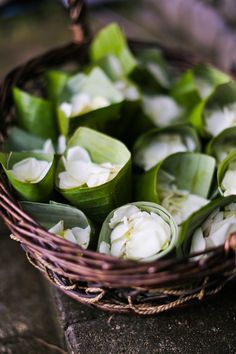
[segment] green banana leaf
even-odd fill
[[[112,209],[131,200],[131,155],[127,148],[119,141],[96,131],[85,127],[78,128],[69,141],[65,156],[69,148],[76,146],[80,146],[86,149],[90,155],[92,161],[99,164],[101,163],[108,162],[119,165],[124,165],[123,167],[113,179],[102,185],[90,188],[81,186],[76,188],[68,189],[59,189],[59,185],[58,174],[65,170],[61,159],[57,169],[57,177],[56,182],[57,188],[62,195],[74,205],[78,207],[86,213],[90,217],[96,221],[102,221]]]
[[[227,82],[229,83],[222,84],[216,87],[212,94],[198,103],[194,108],[189,117],[189,121],[200,133],[204,137],[209,137],[210,135],[205,129],[205,123],[204,114],[206,110],[223,108],[221,107],[236,102],[236,82]]]
[[[45,139],[50,138],[55,142],[57,135],[57,125],[55,117],[53,111],[52,103],[42,98],[37,97],[29,94],[15,87],[13,90],[13,96],[17,114],[17,119],[19,126],[27,131],[27,132]]]
[[[135,196],[136,200],[147,200],[152,202],[161,203],[161,196],[163,185],[163,183],[171,182],[174,178],[174,182],[178,190],[183,190],[188,191],[192,194],[199,196],[203,198],[207,198],[209,194],[215,170],[215,159],[205,154],[188,152],[181,152],[169,156],[151,169],[136,178],[135,189]]]
[[[138,53],[138,64],[133,72],[132,71],[131,77],[141,86],[146,88],[162,89],[160,88],[169,89],[171,86],[171,75],[170,70],[160,50],[155,48],[142,50]]]
[[[172,96],[183,106],[187,107],[187,109],[191,109],[203,99],[210,95],[218,85],[226,83],[230,81],[230,77],[224,73],[213,67],[206,64],[199,64],[183,73],[176,82],[173,87],[171,91]]]
[[[113,55],[119,59],[122,69],[125,75],[129,74],[133,71],[137,64],[137,62],[135,58],[128,47],[127,41],[120,27],[115,23],[111,23],[98,32],[94,38],[91,44],[90,51],[90,57],[92,62],[96,62],[101,59],[108,55]]]
[[[96,63],[95,61],[94,65],[100,67],[110,79],[111,81],[115,82],[126,77],[121,64],[119,60],[116,56],[110,54],[100,58]]]
[[[145,211],[149,213],[152,212],[160,216],[163,220],[169,224],[172,234],[170,244],[165,249],[153,256],[141,260],[146,262],[153,261],[157,259],[162,258],[171,253],[175,247],[178,242],[178,231],[177,226],[174,220],[171,216],[166,209],[157,204],[144,201],[134,202],[126,205],[131,205],[135,206],[141,210],[141,211]],[[118,209],[112,210],[103,223],[100,233],[99,237],[97,250],[100,251],[100,246],[102,242],[107,243],[110,247],[111,243],[111,234],[112,230],[109,226],[109,223],[112,218],[114,214],[120,208],[116,208]],[[147,234],[147,240],[148,238],[148,232]]]
[[[89,97],[94,98],[98,96],[106,98],[110,103],[110,105],[84,113],[74,117],[67,117],[65,113],[58,106],[58,123],[60,131],[64,136],[70,134],[80,126],[85,126],[103,131],[110,130],[106,127],[111,127],[114,120],[119,119],[119,114],[124,98],[122,94],[116,89],[114,85],[100,68],[94,67],[88,75],[82,74],[81,73],[74,76],[69,79],[62,94],[61,103],[66,101],[68,102],[77,94],[87,94]]]
[[[138,160],[139,156],[151,142],[158,142],[159,138],[164,135],[170,135],[168,136],[178,135],[181,139],[183,143],[188,151],[193,151],[197,152],[201,150],[201,144],[197,134],[195,130],[191,126],[183,124],[175,125],[159,129],[157,128],[149,131],[140,136],[136,141],[133,147],[133,152],[134,162],[137,166],[142,167]],[[160,162],[161,161],[156,161],[156,164]]]
[[[90,246],[96,241],[94,231],[94,227],[90,220],[86,216],[82,211],[74,207],[64,204],[52,202],[49,204],[29,202],[22,201],[20,204],[25,212],[27,213],[46,229],[48,230],[54,226],[60,221],[63,220],[65,229],[70,229],[74,227],[79,227],[84,229],[90,226],[91,230],[89,243],[86,248]]]
[[[47,96],[52,103],[53,101],[53,103],[55,107],[58,103],[66,83],[68,80],[70,76],[68,73],[60,71],[52,70],[51,71],[47,71],[45,75],[46,84]]]
[[[224,196],[225,189],[223,185],[222,184],[223,179],[227,170],[228,170],[230,164],[232,163],[236,163],[236,150],[232,150],[228,155],[219,165],[217,172],[217,176],[218,188],[222,196],[223,194]]]
[[[47,201],[51,197],[53,193],[54,183],[54,176],[55,164],[53,155],[44,154],[29,152],[14,152],[12,153],[0,153],[0,161],[9,181],[14,188],[21,199],[29,201],[40,202]],[[52,164],[48,172],[45,176],[40,182],[36,183],[28,183],[20,181],[12,174],[11,170],[13,165],[29,157],[35,158],[41,160],[52,162]]]
[[[206,148],[206,153],[211,156],[215,157],[218,164],[224,160],[230,152],[236,149],[236,127],[232,127],[224,130],[218,135],[215,137],[211,139]]]
[[[7,136],[4,142],[4,148],[3,146],[4,151],[16,151],[14,152],[27,151],[38,150],[42,149],[45,140],[41,138],[28,133],[25,131],[15,126],[9,128],[7,132]]]
[[[236,202],[236,197],[234,196],[231,196],[223,198],[219,198],[211,202],[202,208],[191,215],[181,226],[178,245],[177,244],[178,251],[176,251],[180,254],[181,253],[185,255],[188,255],[190,250],[191,242],[194,231],[203,224],[203,223],[214,210],[219,207],[224,207],[231,203]]]

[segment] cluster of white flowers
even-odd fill
[[[145,145],[138,150],[134,157],[135,163],[146,171],[147,171],[153,167],[159,162],[168,156],[177,152],[194,151],[195,147],[195,144],[192,138],[186,136],[185,142],[183,142],[180,135],[176,134],[169,134],[161,134],[156,137],[154,137]]]
[[[160,96],[144,96],[143,102],[144,106],[144,111],[150,118],[157,127],[161,127],[165,126],[170,125],[183,113],[183,109],[175,102],[175,100],[168,96],[162,95],[158,95]]]
[[[88,247],[90,239],[90,235],[91,229],[89,225],[84,229],[79,227],[74,227],[70,229],[65,229],[64,226],[64,221],[62,220],[55,225],[51,228],[48,231],[69,241],[74,243],[86,249]]]
[[[236,163],[235,161],[230,163],[228,168],[225,173],[222,181],[222,185],[224,196],[235,195],[236,195]]]
[[[101,96],[91,97],[87,94],[81,93],[73,96],[70,103],[66,102],[63,102],[59,107],[60,109],[65,115],[68,118],[77,116],[95,110],[108,106],[111,104],[108,100],[107,98]]]
[[[13,165],[12,170],[10,170],[10,171],[15,178],[21,182],[34,184],[39,183],[41,179],[42,181],[49,171],[52,165],[52,162],[37,159],[33,157],[29,157],[29,158],[24,159]]]
[[[236,232],[236,203],[232,203],[225,207],[222,211],[218,208],[212,212],[212,213],[206,220],[201,227],[197,228],[193,235],[190,251],[191,254],[197,252],[202,252],[208,249],[219,246],[224,244],[227,238],[231,233]],[[196,259],[203,257],[201,256],[197,256]]]
[[[86,149],[79,146],[76,146],[68,149],[66,157],[61,157],[66,171],[59,173],[59,189],[68,189],[75,188],[80,186],[93,187],[101,185],[113,179],[118,173],[122,167],[121,165],[114,165],[109,162],[98,164],[92,162],[89,154]]]
[[[117,257],[126,259],[139,260],[141,261],[154,256],[168,247],[171,241],[171,230],[169,224],[160,217],[157,213],[142,211],[137,207],[133,205],[126,205],[116,210],[112,218],[109,223],[109,226],[112,231],[110,237],[110,244],[104,241],[101,242],[99,250],[101,253],[105,253]]]
[[[226,105],[220,109],[210,110],[206,110],[205,115],[205,130],[213,136],[216,136],[222,132],[224,130],[231,127],[236,126],[236,103],[233,103],[226,106]]]
[[[170,184],[162,184],[160,188],[160,193],[161,205],[166,208],[176,221],[177,225],[181,225],[185,220],[187,220],[190,215],[201,208],[210,201],[198,195],[193,194],[186,190],[179,190],[173,182]]]

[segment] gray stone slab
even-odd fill
[[[27,260],[24,253],[21,249],[19,244],[10,240],[8,236],[1,234],[0,241],[0,353],[19,354],[51,354],[66,353],[62,348],[63,344],[56,321],[56,315],[53,303],[49,302],[48,291],[38,271],[34,270]]]
[[[231,284],[220,294],[206,301],[187,307],[160,314],[156,317],[143,317],[124,315],[112,315],[90,307],[79,304],[59,292],[55,290],[54,295],[57,305],[61,322],[62,330],[64,331],[68,347],[69,353],[90,354],[121,354],[152,353],[169,354],[173,353],[186,354],[236,354],[236,321],[235,284]]]

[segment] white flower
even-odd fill
[[[230,164],[227,170],[224,175],[222,182],[222,186],[224,191],[224,196],[235,195],[236,195],[236,163],[234,162]]]
[[[148,144],[143,147],[138,151],[134,157],[135,163],[141,167],[146,171],[150,169],[163,159],[172,154],[179,152],[183,152],[188,150],[187,146],[183,143],[180,136],[176,134],[161,134],[155,138],[151,139]],[[193,146],[193,150],[194,148],[196,146]]]
[[[33,150],[34,152],[48,154],[54,155],[57,151],[58,154],[63,154],[66,148],[66,140],[65,136],[61,135],[58,137],[57,150],[55,153],[55,149],[51,139],[47,139],[44,143],[42,148],[40,149]]]
[[[212,84],[202,78],[196,76],[195,81],[200,97],[203,99],[207,97],[212,93],[213,89],[213,88]]]
[[[93,163],[87,151],[83,148],[79,146],[69,148],[67,154],[67,158],[63,157],[63,161],[65,169],[65,171],[59,174],[59,189],[68,189],[77,187],[81,186],[94,187],[101,185],[109,181],[115,177],[122,167],[123,166],[113,165],[111,163],[107,162],[100,164]]]
[[[144,107],[144,111],[150,118],[156,126],[160,126],[160,127],[169,125],[173,123],[181,114],[183,111],[181,107],[170,97],[168,96],[161,95],[159,96],[144,96],[144,102],[143,100]]]
[[[64,135],[60,135],[58,138],[57,150],[58,154],[62,155],[65,151],[66,147],[66,139]]]
[[[196,211],[201,208],[210,201],[200,196],[190,193],[189,191],[177,189],[177,187],[173,184],[171,185],[163,185],[161,188],[161,203],[164,208],[166,208],[173,217],[178,225],[182,224],[186,220],[187,220],[190,215]]]
[[[48,231],[59,236],[86,249],[88,247],[90,239],[90,235],[91,229],[89,225],[84,229],[79,227],[74,227],[71,229],[64,229],[64,221],[62,220],[55,225],[51,228]]]
[[[160,216],[152,212],[141,211],[140,209],[132,205],[127,205],[116,210],[109,224],[109,226],[112,230],[110,237],[111,239],[111,247],[106,242],[102,242],[99,249],[100,252],[106,253],[116,257],[135,260],[148,260],[167,248],[171,240],[171,229],[167,222],[163,220]]]
[[[44,144],[43,146],[42,153],[49,154],[55,154],[55,152],[53,144],[51,139],[47,139]]]
[[[140,97],[139,91],[138,90],[134,85],[130,84],[125,81],[117,81],[115,84],[115,86],[124,96],[127,100],[134,101],[138,100]]]
[[[26,183],[32,183],[30,184],[39,183],[46,176],[49,171],[50,167],[52,166],[52,162],[45,161],[30,157],[30,158],[23,159],[23,160],[13,165],[12,170],[10,171],[15,178],[20,181]]]
[[[79,115],[84,114],[93,110],[99,109],[110,105],[110,103],[107,98],[100,96],[91,97],[87,94],[81,93],[79,94],[73,95],[70,103],[66,102],[63,102],[59,107],[62,112],[64,112],[65,116],[69,118],[71,117],[75,117]]]
[[[206,131],[212,135],[212,136],[216,136],[222,132],[224,130],[231,127],[236,126],[236,103],[234,103],[227,106],[225,106],[218,110],[214,110],[206,111],[205,114],[205,121]]]
[[[220,246],[224,244],[227,238],[231,233],[236,232],[236,203],[232,203],[224,208],[222,212],[218,207],[205,221],[201,227],[197,228],[193,235],[190,250],[190,254],[198,252],[202,252],[210,248],[216,247]],[[202,258],[201,254],[200,256],[194,257],[195,260]]]
[[[65,102],[63,102],[59,107],[61,111],[65,114],[66,117],[70,117],[72,113],[72,104]]]

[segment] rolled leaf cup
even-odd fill
[[[120,27],[115,23],[111,23],[98,32],[94,38],[91,44],[90,51],[90,58],[92,62],[96,62],[101,59],[108,55],[112,55],[116,57],[119,61],[122,68],[122,70],[125,75],[129,75],[134,69],[137,65],[137,61],[131,52],[128,46],[126,38]]]
[[[145,173],[137,177],[135,188],[135,196],[136,200],[146,200],[164,205],[169,211],[176,220],[179,225],[194,212],[203,205],[209,202],[207,199],[209,194],[215,169],[215,159],[209,156],[199,153],[185,152],[181,152],[169,156],[161,162]],[[172,210],[175,205],[175,214]],[[168,193],[171,195],[168,197]]]
[[[17,192],[21,199],[29,201],[37,201],[35,202],[47,201],[52,195],[54,187],[54,172],[55,168],[54,155],[29,152],[16,152],[14,153],[6,154],[2,153],[0,157],[1,163],[10,183],[14,188]],[[32,178],[31,180],[30,174],[32,174]],[[29,158],[32,163],[29,163]]]
[[[114,85],[100,68],[94,67],[88,75],[78,74],[68,80],[66,85],[57,111],[58,123],[61,134],[66,135],[70,134],[80,126],[85,126],[99,130],[105,131],[110,122],[119,119],[119,114],[124,98],[122,94],[116,89]]]
[[[216,158],[216,160],[218,164],[222,162],[232,151],[236,149],[236,127],[232,127],[224,130],[218,135],[216,137],[212,138],[208,144],[206,149],[206,153]]]
[[[75,243],[83,248],[87,248],[92,245],[95,241],[95,234],[93,225],[91,222],[82,211],[74,207],[68,205],[56,203],[45,204],[43,203],[21,202],[21,205],[24,211],[28,213],[32,217],[47,230],[74,243]]]
[[[220,192],[222,196],[236,195],[236,150],[233,150],[220,164],[218,168],[217,175],[218,187]]]
[[[120,166],[119,172],[112,179],[105,183],[94,187],[89,187],[85,184],[77,187],[65,189],[61,189],[60,186],[59,174],[66,170],[65,169],[62,158],[60,161],[57,170],[56,185],[58,190],[71,204],[76,206],[85,212],[88,216],[97,221],[102,221],[111,210],[131,200],[131,155],[127,148],[119,141],[99,132],[80,126],[69,141],[67,149],[63,157],[67,159],[67,154],[70,149],[78,146],[86,150],[92,163],[99,164],[110,163],[114,165]]]
[[[224,208],[232,203],[236,203],[236,196],[227,196],[229,197],[220,198],[212,201],[198,211],[193,214],[181,225],[181,229],[179,238],[178,249],[178,253],[181,253],[186,256],[191,253],[207,251],[207,249],[216,247],[224,243],[225,237],[222,238],[217,235],[215,241],[213,236],[212,238],[213,242],[207,244],[199,238],[201,242],[195,242],[197,241],[192,239],[195,233],[199,228],[207,227],[210,232],[209,226],[205,224],[207,220],[211,215],[214,216],[215,212],[220,209],[221,211],[225,209]],[[228,235],[232,232],[229,229]],[[201,257],[193,258],[197,260]]]
[[[178,231],[176,223],[168,212],[164,208],[157,204],[146,202],[138,202],[134,203],[131,203],[114,210],[109,214],[103,224],[100,234],[97,248],[99,252],[109,254],[121,258],[147,262],[162,258],[171,253],[178,241]]]
[[[184,151],[200,151],[200,142],[196,132],[193,128],[187,125],[180,124],[173,126],[160,129],[154,129],[147,132],[140,136],[136,141],[133,149],[134,163],[138,166],[146,171],[150,169],[162,160],[168,156],[174,153]]]
[[[201,101],[208,97],[214,90],[218,85],[229,82],[230,81],[230,77],[217,69],[205,64],[200,64],[190,69],[185,72],[178,78],[171,91],[172,96],[175,98],[177,102],[185,107],[190,110],[197,104]]]
[[[139,85],[148,89],[161,89],[159,88],[169,89],[171,85],[171,74],[168,66],[163,57],[161,51],[155,48],[156,49],[147,49],[141,50],[137,53],[138,59],[138,64],[132,73],[131,76]]]
[[[45,139],[51,138],[55,142],[57,135],[57,124],[55,115],[53,109],[52,103],[45,99],[34,96],[23,91],[15,87],[13,90],[13,96],[17,114],[17,121],[20,127],[25,130],[29,133]]]
[[[189,120],[192,125],[200,132],[203,137],[208,137],[216,136],[226,129],[231,127],[236,126],[236,82],[230,82],[228,83],[222,84],[216,87],[212,94],[197,104],[189,116]]]

